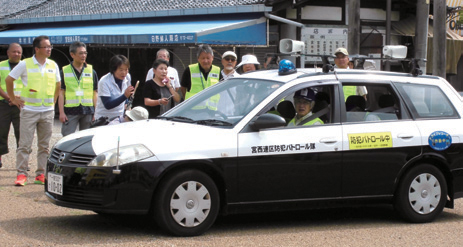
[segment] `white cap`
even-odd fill
[[[256,56],[252,55],[246,55],[242,56],[242,61],[237,66],[237,68],[245,64],[256,64],[260,65],[260,63],[258,61]]]
[[[347,49],[342,47],[340,47],[336,49],[334,53],[334,55],[337,55],[338,53],[342,53],[342,54],[347,56],[349,55]]]
[[[131,110],[130,111],[126,111],[126,115],[131,119],[134,121],[140,120],[144,120],[148,119],[149,114],[147,110],[144,108],[140,106],[136,106],[138,107],[135,107]]]
[[[232,51],[227,51],[222,55],[222,59],[223,58],[230,56],[235,57],[233,58],[237,59],[237,55]]]

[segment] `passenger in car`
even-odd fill
[[[295,92],[294,99],[296,115],[289,123],[287,127],[296,126],[318,125],[325,124],[320,118],[316,117],[312,117],[312,110],[315,104],[315,94],[313,90],[309,88],[307,88]]]

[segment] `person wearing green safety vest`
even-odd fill
[[[60,112],[59,118],[62,124],[61,133],[64,136],[74,133],[79,125],[79,130],[82,130],[90,128],[93,118],[95,110],[94,105],[95,107],[97,101],[98,79],[96,72],[91,65],[86,63],[87,54],[86,45],[80,41],[75,41],[70,45],[69,50],[71,56],[73,60],[71,64],[64,66],[62,70],[61,77],[63,80],[60,91],[60,96],[58,100],[59,114]]]
[[[12,43],[8,46],[7,53],[8,59],[0,62],[0,169],[3,165],[1,159],[1,155],[7,154],[9,152],[8,143],[8,137],[11,125],[13,125],[15,138],[17,146],[19,142],[19,129],[20,121],[19,112],[20,114],[19,108],[11,104],[11,100],[7,93],[6,83],[6,79],[11,70],[20,62],[22,55],[22,47],[17,43]],[[14,81],[14,89],[15,95],[19,96],[23,87],[21,79],[19,79]]]
[[[349,54],[346,48],[340,47],[335,50],[334,54],[335,58],[334,60],[335,62],[336,68],[341,69],[350,69],[349,64]],[[363,86],[343,86],[344,97],[346,102],[348,96],[354,95],[358,95],[363,96],[367,101],[367,89]]]
[[[61,80],[58,65],[52,60],[48,59],[51,55],[53,47],[50,42],[48,36],[42,35],[35,38],[32,43],[35,54],[33,57],[24,59],[11,71],[6,79],[7,91],[12,104],[20,108],[20,135],[18,148],[16,152],[16,161],[17,177],[14,185],[21,186],[26,185],[27,181],[29,161],[29,156],[35,132],[37,133],[37,166],[36,175],[34,183],[43,185],[45,183],[44,174],[49,152],[49,143],[52,135],[54,115],[54,105],[59,95]],[[14,80],[21,78],[23,85],[20,98],[14,96]]]
[[[320,125],[325,123],[319,118],[315,118],[313,119],[309,118],[313,115],[312,110],[315,104],[315,94],[313,90],[309,88],[307,88],[295,92],[294,99],[296,115],[288,124],[288,127],[297,126]]]
[[[220,72],[220,67],[216,66],[212,64],[214,56],[212,48],[208,44],[203,44],[198,46],[197,57],[198,63],[192,64],[185,70],[182,76],[181,85],[181,90],[183,97],[185,100],[189,98],[203,90],[219,82],[223,78]],[[204,108],[208,107],[210,109],[216,109],[220,96],[216,94],[216,96],[211,97],[204,107]]]

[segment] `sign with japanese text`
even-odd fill
[[[392,136],[390,132],[377,132],[375,133],[364,133],[348,134],[349,149],[353,150],[360,149],[364,149],[385,148],[392,148],[393,146],[392,140]]]
[[[302,29],[301,34],[301,41],[305,41],[305,54],[329,55],[333,55],[334,51],[339,47],[343,47],[347,48],[348,34],[348,28],[320,27],[308,27]],[[317,61],[321,62],[321,58],[317,57],[305,57],[306,62],[313,62]]]

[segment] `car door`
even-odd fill
[[[431,152],[446,153],[447,158],[451,159],[452,155],[458,155],[460,152],[459,142],[463,132],[461,130],[461,120],[457,109],[452,103],[449,97],[453,97],[453,101],[461,104],[461,99],[446,87],[439,87],[436,82],[427,85],[423,84],[395,83],[409,106],[412,115],[422,135],[422,141],[425,153]]]
[[[351,112],[347,105],[342,114],[346,116],[343,120],[342,126],[343,136],[343,154],[342,197],[350,197],[384,195],[392,195],[397,176],[404,165],[410,160],[421,153],[421,134],[415,122],[410,118],[405,106],[389,81],[382,84],[378,83],[372,84],[357,84],[365,87],[368,92],[367,103],[362,111]],[[380,99],[387,98],[393,101],[384,108]],[[357,116],[363,114],[363,116],[354,118],[348,117],[351,113]],[[391,113],[386,113],[387,107],[393,107]]]
[[[257,131],[246,130],[238,134],[238,182],[240,202],[252,202],[257,201],[262,202],[288,200],[323,198],[336,197],[340,195],[341,183],[341,161],[342,133],[341,125],[335,120],[322,125],[318,125],[264,129]],[[283,96],[284,99],[288,100],[293,97]],[[334,92],[332,84],[328,90]]]

